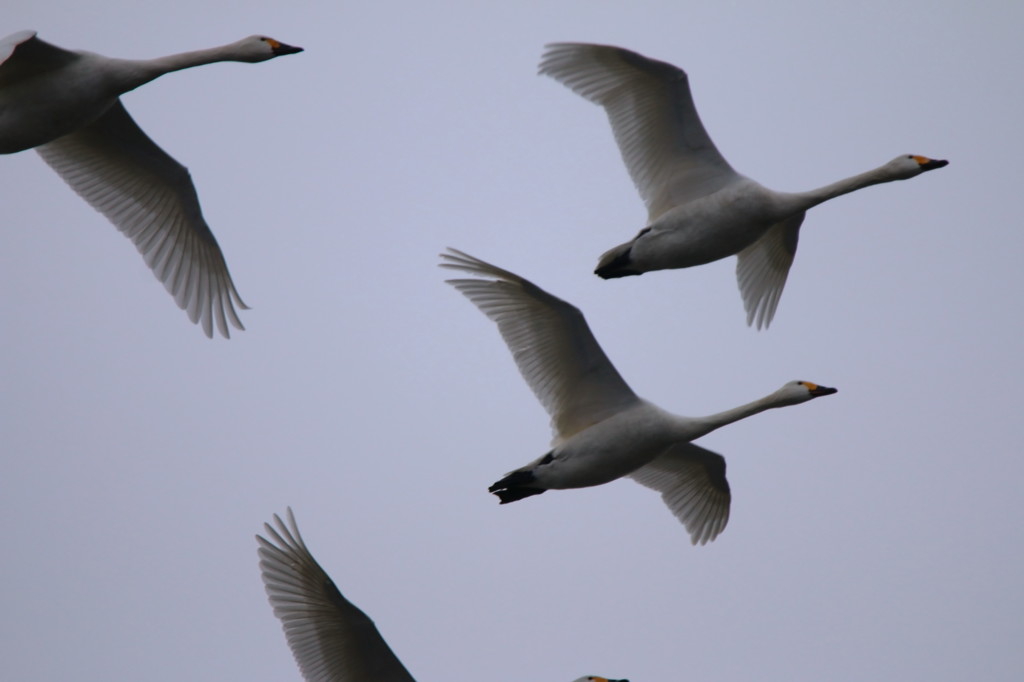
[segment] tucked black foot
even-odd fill
[[[504,504],[516,501],[527,497],[544,493],[545,489],[539,488],[519,487],[521,488],[491,490],[491,492],[500,498],[500,504]]]
[[[595,274],[604,279],[610,279],[643,274],[633,267],[630,260],[631,245],[627,244],[620,248],[614,249],[606,254],[601,260],[595,270]]]
[[[489,487],[489,491],[499,497],[501,505],[545,492],[546,489],[528,486],[536,479],[532,472],[519,470],[511,473]]]
[[[608,268],[602,268],[595,270],[595,274],[606,280],[609,279],[640,275],[641,273],[637,271],[625,269],[619,270],[612,270]]]

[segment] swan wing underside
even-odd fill
[[[631,51],[613,46],[567,43],[548,44],[538,71],[555,79],[585,98],[604,107],[610,121],[616,141],[631,177],[647,207],[651,222],[670,208],[717,191],[738,176],[717,149],[702,124],[692,97],[686,73],[673,65],[650,59]]]
[[[289,645],[305,679],[310,682],[361,682],[365,680],[379,680],[383,682],[414,682],[412,677],[387,644],[370,618],[344,597],[305,546],[289,508],[288,515],[290,528],[275,514],[277,529],[268,524],[264,527],[269,539],[257,535],[260,572],[274,613],[281,621]]]
[[[223,336],[229,337],[228,321],[238,329],[244,329],[234,306],[246,309],[236,290],[220,248],[202,215],[197,195],[188,171],[153,142],[137,125],[119,101],[98,119],[82,129],[36,148],[43,159],[83,198],[106,217],[134,243],[148,265],[192,322],[200,322],[207,336],[211,336],[214,323]]]
[[[803,211],[774,225],[759,239],[738,254],[736,270],[738,284],[746,312],[748,325],[756,324],[757,329],[767,328],[772,320],[785,285],[796,252],[800,227],[806,215]]]
[[[628,475],[639,483],[661,493],[663,501],[690,533],[692,543],[702,545],[715,539],[725,528],[729,518],[731,495],[726,476],[726,462],[722,456],[692,443],[680,443],[670,447],[651,462]]]
[[[632,404],[639,400],[613,366],[594,337],[581,312],[570,304],[549,294],[525,279],[454,249],[449,249],[442,257],[441,267],[466,271],[489,279],[453,279],[448,281],[496,323],[522,375],[551,417],[556,439],[564,439]]]
[[[77,54],[38,39],[35,31],[19,31],[0,40],[0,89],[19,81],[39,74],[66,66],[79,58]]]

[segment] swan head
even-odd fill
[[[254,63],[268,60],[280,56],[302,52],[304,48],[288,45],[267,36],[253,35],[238,41],[232,46],[236,52],[235,59],[238,61]]]
[[[795,380],[787,383],[774,394],[773,397],[778,405],[793,405],[808,401],[815,398],[836,393],[837,389],[816,384],[812,382],[799,380]]]
[[[918,155],[914,155],[905,154],[897,157],[888,163],[886,167],[890,174],[897,179],[907,179],[918,175],[924,172],[944,167],[950,163],[946,160],[938,160]]]

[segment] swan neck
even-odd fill
[[[749,403],[698,419],[699,435],[692,437],[695,439],[727,425],[780,405],[773,394]]]
[[[897,179],[887,172],[884,165],[869,171],[843,179],[825,186],[805,192],[797,193],[793,195],[797,200],[801,210],[806,210],[836,197],[873,185],[892,181]]]
[[[233,45],[226,45],[217,47],[186,52],[145,60],[115,60],[123,66],[122,72],[125,77],[124,92],[134,89],[168,73],[203,65],[225,61],[241,61],[233,49]]]

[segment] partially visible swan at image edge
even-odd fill
[[[34,31],[20,31],[0,40],[0,153],[9,154],[32,148],[86,201],[105,216],[133,242],[149,266],[193,323],[200,323],[209,338],[215,323],[222,336],[229,337],[228,321],[238,329],[244,329],[234,307],[247,308],[236,291],[219,245],[203,217],[188,170],[154,143],[131,118],[118,97],[169,72],[222,61],[257,62],[303,51],[264,36],[253,36],[223,46],[146,60],[115,59],[84,51],[69,51],[38,39]]]
[[[650,271],[692,267],[738,254],[737,278],[749,325],[767,328],[773,318],[796,251],[800,227],[807,210],[830,199],[872,185],[910,178],[947,165],[948,161],[904,154],[874,169],[807,192],[787,193],[773,191],[736,172],[717,150],[698,115],[684,70],[619,47],[576,43],[547,44],[538,70],[605,109],[626,167],[648,210],[648,224],[631,240],[603,253],[595,272],[604,279],[643,274]]]
[[[299,532],[292,510],[287,508],[287,525],[275,513],[274,520],[276,527],[264,523],[267,538],[257,535],[260,572],[273,612],[281,621],[289,645],[305,679],[310,682],[415,682],[412,677],[387,644],[370,618],[341,594],[331,579],[312,556]],[[579,677],[575,682],[629,682],[591,676]]]
[[[664,502],[689,531],[692,544],[706,544],[723,531],[728,520],[731,500],[724,458],[691,442],[719,428],[771,408],[801,403],[838,391],[806,381],[792,381],[759,400],[709,416],[696,418],[674,415],[635,395],[605,355],[578,309],[519,276],[451,248],[441,255],[441,267],[469,272],[487,279],[456,279],[446,280],[496,323],[521,373],[551,417],[554,436],[550,452],[505,476],[488,488],[503,504],[551,490],[595,486],[626,476],[661,493]]]

